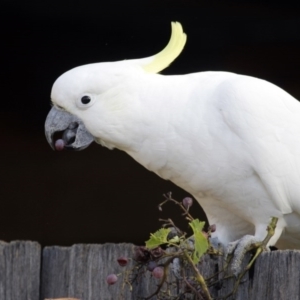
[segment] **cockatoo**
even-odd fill
[[[280,248],[300,248],[300,105],[296,99],[277,86],[262,79],[226,72],[202,72],[184,75],[165,76],[158,73],[173,62],[183,49],[186,42],[186,36],[179,22],[173,22],[171,38],[167,46],[159,53],[148,58],[90,64],[77,67],[66,72],[57,79],[52,87],[51,98],[53,106],[48,115],[45,125],[46,136],[51,147],[81,150],[94,141],[110,149],[117,148],[124,151],[146,168],[164,179],[171,181],[194,196],[204,210],[210,223],[216,225],[216,231],[212,234],[225,246],[232,242],[242,240],[245,247],[244,235],[249,243],[263,240],[271,217],[278,218],[277,229],[267,245],[275,245]],[[64,131],[62,145],[53,142],[53,134],[57,131]]]

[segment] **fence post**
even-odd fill
[[[155,289],[158,282],[151,278],[150,272],[146,272],[144,276],[134,285],[132,294],[128,288],[122,291],[122,275],[116,285],[108,286],[105,280],[107,275],[111,273],[120,273],[123,269],[117,264],[116,260],[119,256],[124,255],[130,257],[132,256],[133,245],[129,244],[105,244],[103,245],[75,245],[71,247],[45,247],[43,254],[42,279],[42,295],[41,300],[45,298],[55,298],[70,297],[77,298],[81,300],[116,300],[120,299],[129,300],[129,299],[136,300],[150,295]],[[252,272],[245,275],[235,296],[228,299],[245,300],[254,300],[258,299],[271,300],[285,300],[289,299],[300,300],[300,251],[276,251],[263,253],[258,259]],[[221,269],[222,262],[222,258],[216,259],[212,259],[207,256],[202,262],[199,267],[205,277],[209,277],[217,271]],[[219,287],[211,288],[211,293],[213,297],[223,297],[228,294],[232,290],[234,282],[234,277],[233,279],[220,281]],[[156,300],[155,296],[152,300]]]
[[[121,273],[124,269],[117,264],[116,259],[123,255],[131,258],[134,246],[130,244],[106,244],[102,245],[90,244],[78,244],[71,247],[60,247],[56,246],[43,248],[42,257],[42,266],[40,266],[41,260],[41,246],[35,242],[16,241],[9,243],[0,242],[0,300],[39,300],[61,298],[73,298],[83,300],[137,300],[150,295],[155,289],[158,282],[152,278],[150,272],[146,272],[133,287],[133,293],[127,288],[122,290],[122,275],[116,285],[108,286],[105,279],[109,273]],[[265,252],[259,257],[251,274],[246,274],[234,298],[230,297],[229,299],[242,300],[254,300],[258,299],[271,300],[285,300],[289,299],[300,300],[300,251],[292,250]],[[222,258],[212,259],[207,256],[198,267],[206,278],[220,270],[222,263]],[[212,297],[223,297],[232,290],[234,279],[221,281],[218,287],[211,288]]]
[[[41,247],[37,242],[21,241],[15,241],[8,243],[0,241],[0,300],[39,300],[40,276]]]
[[[121,272],[116,260],[120,255],[132,256],[133,244],[106,244],[102,245],[90,244],[77,244],[70,247],[46,247],[43,251],[41,287],[41,299],[50,298],[61,298],[65,297],[76,298],[83,300],[113,299],[117,300],[121,289],[121,280],[114,286],[108,287],[105,279],[108,274]],[[124,292],[124,299],[131,299],[131,293],[127,289]]]

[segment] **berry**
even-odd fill
[[[148,250],[143,246],[138,246],[134,248],[134,252],[133,259],[138,262],[147,262],[149,260],[150,256],[150,251]]]
[[[185,197],[182,201],[183,205],[186,209],[190,209],[188,208],[191,207],[193,203],[193,199],[189,197]]]
[[[127,265],[128,262],[128,258],[127,258],[123,256],[122,256],[117,259],[117,260],[120,266],[122,266],[122,267]]]
[[[157,263],[154,261],[150,261],[147,266],[147,270],[151,272],[157,267]]]
[[[56,139],[55,145],[55,149],[58,151],[62,151],[64,148],[65,144],[64,140],[60,139],[58,139],[57,141]]]
[[[156,247],[158,248],[155,248],[151,250],[150,251],[151,257],[157,258],[161,257],[164,253],[164,252],[161,247]]]
[[[111,274],[107,276],[106,280],[107,284],[112,285],[116,283],[118,279],[116,275],[115,274]]]
[[[163,277],[164,273],[164,269],[161,267],[155,267],[152,272],[152,274],[155,278],[160,279]]]
[[[216,231],[216,224],[213,224],[209,226],[209,229],[211,233],[212,233]]]

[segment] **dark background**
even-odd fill
[[[1,1],[0,14],[1,36],[1,103],[0,126],[1,130],[0,189],[0,240],[26,239],[39,241],[43,245],[70,245],[74,243],[132,242],[140,244],[159,226],[158,217],[168,217],[181,220],[179,209],[168,204],[163,213],[158,213],[157,206],[163,199],[162,194],[171,190],[176,199],[182,199],[187,193],[149,172],[124,153],[117,150],[111,151],[95,144],[81,152],[53,152],[44,138],[44,121],[50,108],[50,90],[55,79],[64,72],[76,66],[94,62],[120,60],[150,56],[161,50],[169,41],[171,21],[180,21],[188,37],[187,45],[179,58],[162,74],[180,74],[210,70],[225,70],[270,80],[300,100],[300,5],[285,1],[213,1],[191,0],[109,1],[10,1]],[[205,218],[200,208],[194,205],[191,213],[201,219]],[[187,225],[180,223],[184,230]]]

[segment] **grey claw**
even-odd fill
[[[251,245],[255,243],[259,242],[258,239],[251,235],[247,235],[238,240],[231,243],[227,246],[226,251],[225,258],[227,258],[229,254],[233,254],[232,262],[231,263],[231,269],[236,277],[241,273],[242,267],[242,262],[245,255],[249,250]]]

